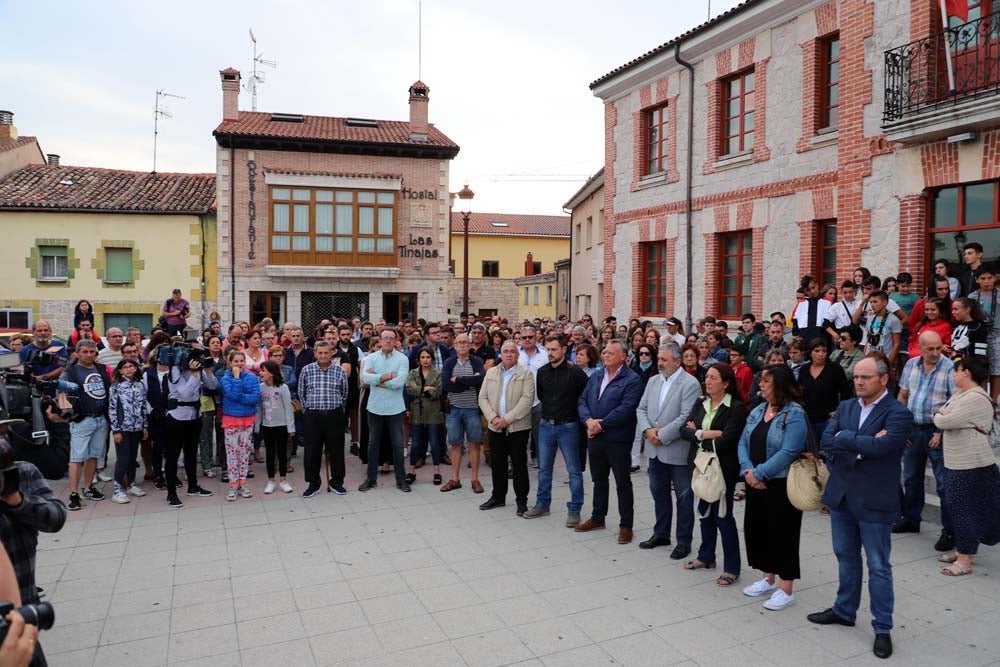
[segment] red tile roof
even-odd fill
[[[529,236],[570,237],[571,221],[569,216],[530,215],[512,214],[479,213],[473,212],[470,217],[469,228],[470,234],[487,234],[501,236]],[[451,226],[452,233],[462,233],[464,229],[462,215],[458,212],[452,211]],[[506,226],[490,224],[494,222],[506,223]]]
[[[94,212],[193,214],[204,214],[215,210],[215,174],[151,173],[59,165],[31,165],[12,172],[0,180],[0,210],[48,210]]]
[[[11,150],[16,148],[34,143],[37,144],[37,138],[33,136],[21,136],[14,140],[8,139],[4,139],[0,140],[0,152]]]
[[[347,125],[347,118],[303,115],[303,122],[272,121],[270,112],[255,112],[239,111],[239,120],[222,122],[213,133],[217,136],[254,137],[285,139],[300,139],[329,142],[388,144],[458,148],[456,144],[433,125],[429,125],[426,142],[410,140],[410,127],[408,121],[397,121],[377,120],[377,127],[353,126]]]

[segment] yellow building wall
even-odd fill
[[[0,285],[0,303],[15,307],[32,304],[32,319],[52,319],[57,332],[72,326],[72,308],[79,299],[93,301],[98,329],[103,331],[103,313],[151,313],[155,324],[160,304],[170,297],[172,288],[180,288],[195,313],[200,314],[202,229],[204,228],[206,300],[211,308],[217,296],[217,241],[215,216],[138,214],[96,214],[49,212],[0,212],[0,232],[4,241],[0,245],[0,266],[4,267],[4,279]],[[42,282],[36,279],[38,256],[36,244],[40,238],[67,242],[71,277],[63,282]],[[103,281],[104,247],[131,247],[133,251],[133,282],[128,284],[107,284]]]
[[[558,295],[556,278],[542,283],[514,286],[517,296],[519,320],[547,317],[555,319]],[[539,296],[537,306],[534,301],[534,287],[538,287]],[[550,301],[547,297],[549,288],[552,295]],[[525,290],[527,290],[527,304],[525,297]]]
[[[469,234],[469,266],[470,278],[482,278],[482,260],[500,260],[500,278],[516,278],[524,276],[526,256],[529,251],[533,253],[533,260],[542,264],[540,273],[554,270],[554,262],[569,256],[570,250],[570,241],[568,237],[547,237],[480,235]],[[455,263],[455,277],[460,278],[464,277],[464,236],[460,233],[451,233],[451,257]]]

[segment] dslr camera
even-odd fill
[[[9,623],[5,617],[12,611],[17,611],[23,618],[26,624],[37,626],[39,630],[50,630],[54,624],[54,608],[50,603],[44,602],[37,604],[29,604],[16,609],[10,601],[0,601],[0,644],[5,639],[9,628]]]
[[[191,342],[175,342],[168,345],[163,345],[158,348],[156,363],[172,367],[177,367],[181,370],[189,369],[191,361],[196,362],[198,370],[203,367],[203,359],[209,353],[206,349],[199,347],[195,347]]]

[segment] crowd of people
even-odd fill
[[[606,528],[612,474],[617,488],[618,544],[633,542],[633,475],[645,469],[656,515],[652,533],[637,545],[644,550],[673,545],[670,556],[689,570],[715,570],[720,536],[723,561],[717,586],[734,586],[743,568],[734,503],[745,501],[743,533],[748,566],[762,574],[741,591],[776,612],[795,604],[794,582],[803,575],[798,553],[802,514],[791,502],[786,486],[791,465],[802,457],[824,457],[830,473],[821,511],[830,518],[841,583],[832,608],[808,617],[814,623],[854,625],[863,575],[861,548],[866,551],[876,656],[891,655],[892,602],[891,533],[920,532],[924,502],[924,474],[930,460],[942,506],[942,531],[935,543],[946,577],[971,574],[978,545],[1000,541],[1000,476],[990,444],[1000,380],[1000,331],[995,270],[982,262],[982,248],[973,243],[965,248],[966,272],[951,278],[946,262],[936,265],[925,296],[918,295],[907,272],[881,280],[862,267],[837,288],[804,275],[791,315],[776,310],[764,322],[745,312],[736,333],[720,318],[704,317],[688,334],[677,317],[664,318],[662,328],[641,320],[543,318],[520,322],[462,314],[457,323],[369,321],[333,316],[308,333],[293,322],[235,322],[224,329],[215,312],[204,331],[183,333],[189,307],[176,290],[148,341],[136,330],[109,329],[103,338],[95,331],[91,304],[81,301],[67,344],[54,340],[48,322],[36,321],[31,340],[13,343],[28,371],[39,379],[60,379],[77,387],[70,425],[69,510],[104,499],[100,483],[113,481],[112,502],[127,503],[155,488],[173,507],[183,507],[178,467],[183,457],[187,497],[212,496],[205,479],[220,478],[230,503],[249,496],[254,464],[265,464],[265,494],[295,492],[290,474],[302,450],[302,497],[311,498],[323,491],[345,495],[346,451],[360,459],[366,473],[358,492],[373,492],[389,474],[400,492],[410,492],[430,457],[431,483],[446,493],[463,489],[463,474],[484,511],[505,507],[511,486],[517,515],[531,520],[550,514],[557,450],[564,461],[570,495],[564,526],[582,533]],[[725,488],[716,502],[694,498],[694,462],[700,451],[717,457]],[[589,464],[592,487],[590,516],[582,516],[586,491],[583,474]],[[104,473],[111,443],[116,448],[113,476]],[[701,541],[692,560],[696,506]],[[488,490],[480,476],[484,463],[490,468]],[[532,503],[530,468],[538,470]]]

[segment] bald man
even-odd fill
[[[901,516],[892,529],[894,533],[919,532],[925,500],[924,480],[927,461],[930,460],[941,502],[942,531],[935,546],[938,551],[949,551],[954,545],[952,521],[947,508],[941,433],[933,424],[933,416],[957,390],[953,380],[953,362],[942,354],[944,342],[937,332],[927,331],[919,336],[920,356],[910,359],[905,365],[901,374],[898,400],[914,414],[914,424],[908,445],[903,454],[903,483]]]

